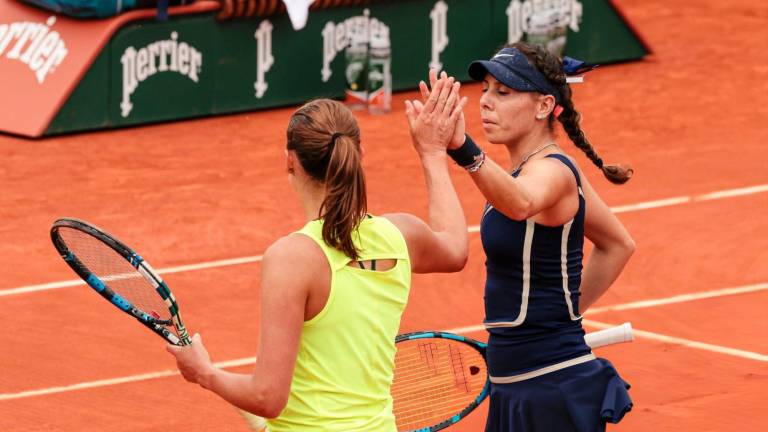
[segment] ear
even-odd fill
[[[286,158],[286,168],[287,172],[292,174],[296,171],[294,171],[295,165],[295,157],[293,152],[286,149],[287,150],[284,150]]]
[[[363,160],[365,156],[365,148],[361,142],[360,147],[360,159]]]
[[[551,95],[540,95],[536,109],[536,118],[539,120],[543,120],[548,118],[555,108],[556,104],[555,97]]]

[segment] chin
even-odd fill
[[[485,137],[488,142],[492,144],[505,144],[506,140],[498,133],[490,132],[486,130],[485,133]]]

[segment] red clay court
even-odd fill
[[[273,240],[302,226],[302,212],[287,183],[283,156],[285,126],[293,107],[245,114],[34,140],[0,135],[1,218],[0,240],[0,431],[248,431],[236,411],[214,395],[186,384],[174,371],[174,363],[157,338],[113,310],[84,286],[73,286],[74,275],[56,254],[47,235],[51,222],[61,216],[79,217],[103,227],[137,249],[161,271],[181,304],[187,326],[204,337],[214,361],[244,372],[252,366],[257,341],[259,256]],[[655,51],[643,61],[601,67],[575,88],[575,104],[584,116],[583,127],[604,159],[632,164],[636,175],[626,186],[612,186],[560,133],[560,144],[577,158],[585,174],[631,232],[639,248],[621,277],[584,319],[587,330],[632,321],[637,341],[600,350],[633,386],[634,410],[613,430],[629,432],[671,431],[690,432],[721,431],[758,432],[768,428],[768,264],[768,126],[768,62],[768,3],[751,1],[703,1],[619,0],[622,9]],[[487,337],[482,329],[484,260],[477,229],[484,201],[468,177],[455,167],[454,179],[471,227],[469,264],[459,275],[415,276],[411,298],[402,326],[402,332],[430,329],[458,331],[479,339]],[[404,115],[403,99],[418,97],[415,92],[395,94],[392,113],[384,116],[358,115],[364,140],[371,212],[409,211],[426,217],[426,198],[416,154],[411,147]],[[484,143],[478,117],[479,85],[466,85],[468,129],[495,159],[506,165],[505,153]],[[482,431],[486,406],[449,431]]]

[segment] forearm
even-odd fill
[[[582,275],[582,281],[580,289],[581,293],[579,304],[580,313],[582,314],[600,298],[604,294],[619,275],[631,256],[632,249],[617,246],[612,250],[597,248],[593,249]]]
[[[218,368],[213,367],[199,378],[199,384],[204,388],[211,391],[238,408],[251,413],[268,418],[273,418],[278,416],[284,405],[275,400],[267,389],[260,386],[251,374],[240,374],[228,372]]]
[[[429,214],[428,223],[431,229],[440,237],[450,244],[449,250],[457,252],[455,258],[462,268],[466,260],[468,248],[468,236],[465,216],[448,171],[446,155],[442,154],[426,155],[421,157],[428,195],[428,204]]]
[[[518,181],[487,156],[485,162],[481,168],[475,172],[470,174],[472,179],[485,198],[496,210],[509,217],[516,220],[523,220],[529,217],[533,202],[533,198],[530,193],[522,187]]]

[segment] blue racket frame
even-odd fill
[[[168,342],[175,345],[189,345],[190,341],[188,333],[180,317],[179,310],[176,300],[167,285],[151,266],[137,253],[110,234],[87,222],[72,218],[62,218],[55,221],[51,229],[50,234],[54,246],[67,264],[92,288],[100,295],[122,311],[133,317],[138,321]],[[122,257],[146,279],[155,289],[167,306],[171,315],[171,320],[160,320],[137,308],[129,301],[114,291],[101,279],[88,268],[69,248],[59,233],[59,229],[64,227],[80,231],[97,239],[113,250]],[[172,325],[176,330],[178,336],[166,327]]]
[[[468,337],[452,333],[436,331],[421,331],[417,332],[407,333],[396,336],[395,344],[406,341],[433,338],[438,338],[451,339],[468,345],[478,351],[485,360],[487,344]],[[398,432],[429,432],[438,431],[449,427],[455,424],[467,416],[476,408],[480,405],[489,394],[490,390],[490,377],[487,376],[485,383],[481,391],[475,399],[468,405],[460,411],[447,419],[434,425],[422,428]]]

